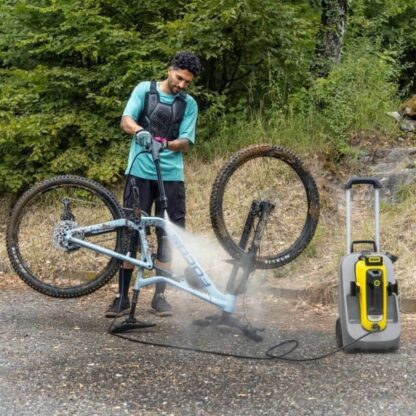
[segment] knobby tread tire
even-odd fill
[[[293,236],[293,244],[286,250],[273,256],[264,258],[256,257],[256,267],[262,269],[269,269],[279,267],[290,262],[300,255],[312,239],[318,223],[320,209],[319,206],[319,193],[314,179],[304,166],[302,161],[292,152],[279,145],[262,144],[247,147],[237,152],[230,157],[219,172],[213,184],[210,200],[210,216],[213,229],[216,236],[223,248],[235,259],[240,259],[244,252],[234,240],[230,236],[224,219],[223,204],[223,197],[228,182],[235,171],[245,163],[255,158],[277,158],[284,162],[296,172],[297,176],[302,183],[307,197],[307,213],[305,222],[300,235]]]
[[[22,212],[27,204],[39,194],[67,185],[75,185],[95,193],[99,196],[112,214],[114,219],[123,218],[124,214],[122,209],[113,194],[100,184],[92,180],[82,177],[74,175],[64,175],[47,179],[35,185],[25,192],[18,200],[11,211],[8,220],[6,234],[6,238],[7,252],[14,270],[23,281],[31,287],[41,293],[49,296],[61,298],[70,298],[83,296],[92,293],[108,282],[114,275],[120,267],[121,261],[110,257],[108,263],[103,271],[93,280],[87,283],[72,287],[59,287],[48,284],[37,278],[25,265],[25,261],[20,255],[17,238],[17,229]],[[124,253],[127,241],[124,228],[117,229],[116,246],[115,251]],[[86,250],[88,249],[82,248],[79,250]]]

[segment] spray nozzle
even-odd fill
[[[159,198],[161,199],[159,199],[164,212],[168,211],[167,210],[168,204],[167,197],[164,195]]]

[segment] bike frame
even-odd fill
[[[164,282],[217,306],[225,312],[233,313],[235,309],[236,299],[236,295],[222,292],[218,289],[197,261],[188,250],[181,238],[175,231],[173,226],[163,218],[142,216],[140,222],[134,222],[128,219],[119,219],[103,223],[67,230],[64,235],[64,244],[71,248],[78,247],[83,247],[110,257],[113,257],[123,261],[126,261],[138,267],[137,275],[134,289],[138,291],[143,287],[161,282]],[[179,252],[200,282],[202,289],[198,290],[188,284],[184,277],[178,280],[172,277],[162,276],[158,275],[144,279],[144,270],[151,270],[155,268],[146,235],[146,227],[151,226],[160,228],[164,230],[169,240]],[[120,228],[124,228],[132,230],[138,234],[141,246],[141,256],[140,260],[133,257],[128,253],[125,255],[90,242],[84,240],[85,237],[113,232]]]

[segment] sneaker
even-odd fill
[[[157,293],[159,294],[155,294],[151,302],[152,312],[160,316],[171,316],[172,314],[172,308],[170,304],[167,301],[163,293]]]
[[[128,314],[130,311],[130,303],[128,297],[127,299],[119,297],[116,297],[113,302],[106,311],[105,316],[109,318],[118,317]]]

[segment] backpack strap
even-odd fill
[[[157,91],[157,85],[156,81],[151,81],[150,84],[150,92],[153,93],[157,93],[155,94],[159,93]]]

